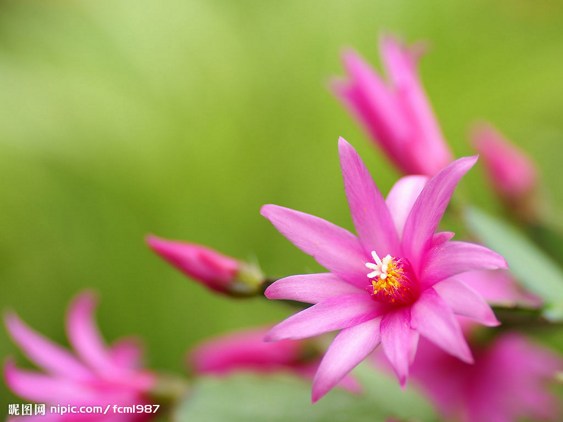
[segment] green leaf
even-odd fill
[[[563,320],[563,272],[551,259],[514,228],[478,209],[472,208],[466,211],[466,219],[470,228],[474,234],[489,247],[504,256],[509,265],[509,269],[519,282],[531,292],[541,297],[545,303],[544,317],[553,321]]]
[[[412,388],[401,390],[396,380],[376,372],[375,368],[366,366],[355,371],[364,387],[363,394],[353,394],[341,389],[335,389],[314,405],[310,402],[311,384],[288,375],[269,375],[241,374],[225,378],[202,378],[196,383],[192,392],[176,409],[174,420],[178,422],[211,422],[222,421],[237,422],[260,421],[277,422],[298,421],[317,422],[365,422],[384,421],[391,416],[400,420],[427,422],[436,420],[433,410]]]

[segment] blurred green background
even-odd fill
[[[314,262],[294,248],[259,215],[260,205],[273,202],[315,214],[351,228],[337,160],[336,141],[340,134],[356,146],[385,192],[398,175],[370,146],[362,132],[326,89],[330,76],[342,74],[339,54],[343,47],[353,46],[373,63],[378,63],[376,36],[386,30],[403,36],[409,41],[428,39],[433,47],[421,66],[423,80],[448,140],[457,156],[471,154],[466,135],[469,124],[481,118],[490,120],[535,158],[551,201],[553,218],[561,218],[563,187],[560,178],[563,132],[563,3],[557,0],[353,1],[323,0],[253,1],[173,0],[164,1],[114,0],[83,1],[5,0],[0,5],[0,307],[13,309],[35,329],[66,345],[62,316],[71,297],[86,287],[100,292],[99,325],[108,342],[130,333],[144,338],[148,362],[152,368],[185,372],[184,355],[189,346],[205,337],[232,329],[277,321],[286,310],[259,299],[247,302],[217,298],[182,276],[149,252],[142,239],[148,233],[206,244],[232,256],[258,260],[266,273],[274,276],[316,270]],[[494,210],[494,198],[483,186],[483,173],[477,168],[463,181],[463,189],[476,203]],[[0,357],[12,355],[24,363],[4,331],[0,330]],[[15,400],[1,387],[0,409]]]

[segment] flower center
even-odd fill
[[[418,287],[410,273],[410,268],[406,260],[386,255],[382,260],[375,251],[371,252],[374,262],[366,262],[366,267],[372,271],[366,275],[371,281],[371,285],[368,289],[375,300],[382,302],[399,305],[410,304],[418,297]]]

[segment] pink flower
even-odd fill
[[[211,249],[200,245],[176,241],[170,241],[152,235],[147,237],[147,243],[152,250],[189,277],[194,279],[213,291],[232,296],[250,296],[256,294],[264,281],[264,277],[256,266],[242,262]]]
[[[420,45],[409,48],[390,37],[383,37],[380,44],[381,55],[390,80],[387,84],[366,62],[353,51],[346,52],[342,58],[350,81],[336,81],[333,85],[333,92],[364,127],[370,137],[384,152],[403,173],[432,176],[452,161],[452,157],[437,123],[418,76],[417,65],[422,52]]]
[[[535,166],[527,156],[514,145],[506,139],[493,126],[482,124],[475,129],[472,134],[472,140],[475,147],[480,154],[483,163],[488,174],[490,181],[497,192],[510,201],[520,201],[529,199],[529,195],[533,192],[537,185],[537,172]]]
[[[479,293],[489,304],[507,307],[512,307],[519,306],[532,308],[536,308],[542,306],[542,299],[539,297],[525,290],[518,284],[509,271],[503,270],[497,270],[495,271],[475,271],[467,272],[458,276],[459,279]]]
[[[87,414],[69,414],[63,415],[49,414],[49,405],[76,406],[106,406],[111,405],[128,406],[148,403],[146,396],[155,383],[154,375],[139,369],[140,346],[131,340],[120,341],[108,348],[101,338],[93,319],[96,301],[92,293],[81,293],[71,304],[67,319],[67,334],[75,354],[53,343],[31,329],[13,313],[8,314],[5,320],[8,331],[14,341],[28,358],[45,372],[43,373],[19,369],[9,360],[5,365],[5,379],[8,386],[14,393],[29,401],[47,404],[47,415],[50,419],[62,421],[97,420],[139,421],[145,420],[150,416],[141,414],[116,414],[110,409],[106,416]]]
[[[281,372],[289,372],[306,379],[312,379],[320,362],[320,353],[315,344],[301,340],[297,341],[289,340],[284,340],[274,343],[265,342],[264,338],[269,328],[256,328],[236,332],[209,340],[196,347],[189,355],[189,362],[197,374],[225,376],[240,371],[247,371],[267,374]],[[359,385],[352,377],[345,377],[340,386],[356,393],[360,389]]]
[[[421,341],[418,352],[411,369],[412,378],[419,384],[446,418],[457,418],[464,422],[510,422],[522,419],[561,421],[561,414],[554,399],[546,388],[546,381],[554,379],[556,371],[563,369],[563,360],[549,351],[531,344],[522,336],[515,334],[504,334],[485,347],[474,351],[475,365],[468,365],[448,355],[430,343]]]
[[[490,308],[480,295],[454,277],[470,270],[505,268],[505,260],[493,251],[478,245],[450,240],[453,233],[435,231],[459,180],[475,163],[476,157],[462,158],[451,164],[429,180],[422,176],[404,177],[393,188],[385,201],[355,150],[345,140],[340,139],[339,150],[345,188],[353,220],[358,236],[317,217],[274,205],[263,206],[262,213],[282,234],[303,251],[313,256],[329,273],[291,276],[277,281],[265,291],[268,298],[292,300],[315,304],[273,327],[268,336],[268,340],[301,339],[341,329],[326,353],[313,382],[313,401],[318,400],[381,343],[401,383],[405,384],[410,363],[414,356],[419,335],[426,337],[451,354],[469,363],[472,357],[455,315],[464,315],[486,325],[494,325],[498,323]]]

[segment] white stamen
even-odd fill
[[[377,277],[382,273],[378,270],[376,270],[372,272],[367,275],[369,279],[370,278],[375,278]]]
[[[375,251],[372,251],[371,254],[375,262],[376,263],[369,262],[365,263],[365,266],[373,271],[367,274],[367,278],[379,278],[384,281],[387,277],[388,266],[392,262],[392,258],[390,255],[386,255],[382,261]]]
[[[376,264],[381,265],[382,263],[382,262],[377,253],[375,252],[377,251],[372,251],[371,254]]]

